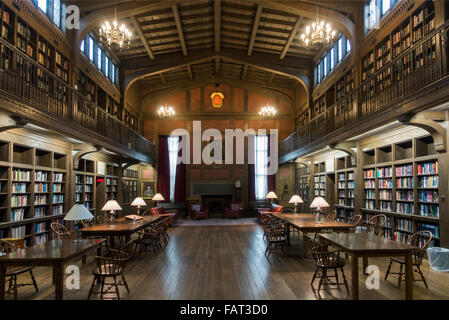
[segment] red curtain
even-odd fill
[[[275,186],[276,174],[272,174],[274,175],[267,175],[267,192],[274,191],[275,191]],[[271,137],[272,136],[268,135],[268,152],[267,156],[269,156],[271,152],[270,147],[270,143]]]
[[[169,159],[168,140],[168,136],[159,136],[159,145],[158,168],[158,175],[157,192],[162,194],[165,200],[164,202],[170,202],[170,172]]]
[[[254,154],[255,150],[254,151],[255,145],[255,136],[248,136],[248,156],[247,154],[248,160],[248,201],[256,201],[255,190],[255,164],[250,164],[249,161],[250,157],[250,153]],[[252,142],[252,148],[251,149],[251,145],[250,141]]]
[[[179,163],[176,168],[176,178],[175,182],[174,201],[177,203],[186,201],[186,165],[183,163]],[[182,150],[180,150],[178,154],[179,157],[183,156],[182,155]],[[182,139],[181,135],[179,139],[179,140],[181,144]]]

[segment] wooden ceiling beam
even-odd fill
[[[145,37],[141,28],[140,27],[139,23],[135,16],[131,16],[130,18],[140,39],[144,46],[147,53],[151,60],[154,60],[154,55],[151,49],[148,44],[148,42]]]
[[[215,37],[215,52],[218,53],[220,52],[221,40],[221,0],[215,0],[214,3],[214,17]]]
[[[187,70],[189,77],[190,80],[194,80],[193,72],[191,66],[189,65],[185,66],[187,67]]]
[[[255,40],[257,33],[257,32],[259,25],[260,19],[262,12],[263,7],[260,3],[257,7],[257,9],[253,24],[253,26],[250,40],[248,48],[248,53],[247,51],[248,56],[251,56],[253,51]]]
[[[241,77],[240,77],[242,81],[245,80],[247,74],[248,68],[248,67],[249,66],[245,65],[244,64],[242,72]]]
[[[294,26],[292,30],[284,48],[280,56],[281,61],[286,55],[293,41],[304,18],[305,17],[298,17]]]
[[[182,50],[184,56],[187,56],[187,50],[186,43],[184,37],[181,20],[179,13],[178,6],[179,5],[175,4],[172,7],[172,9],[175,21]]]
[[[168,85],[167,84],[167,81],[163,73],[160,73],[159,75],[164,86]]]

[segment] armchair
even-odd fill
[[[260,220],[264,219],[261,217],[265,214],[276,213],[281,213],[284,207],[280,205],[274,204],[272,204],[270,208],[258,210],[258,216],[257,216],[259,220]]]
[[[243,208],[241,207],[241,203],[231,203],[231,207],[225,209],[225,217],[228,218],[241,218],[243,213]]]
[[[169,224],[170,226],[174,224],[178,219],[179,217],[179,213],[177,209],[166,209],[162,207],[152,207],[150,213],[152,215],[170,216],[170,220]]]
[[[207,210],[202,209],[200,204],[193,204],[190,206],[189,215],[191,219],[206,219],[208,218],[208,214]]]

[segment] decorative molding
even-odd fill
[[[357,164],[357,152],[351,149],[356,147],[356,142],[354,141],[345,141],[347,142],[343,142],[335,144],[336,143],[328,145],[331,149],[338,150],[342,151],[349,155],[351,159],[351,164],[354,166],[358,165]]]
[[[83,156],[93,153],[102,151],[103,149],[102,147],[98,146],[92,146],[85,144],[81,144],[83,145],[74,145],[74,150],[78,150],[78,152],[74,155],[73,156],[73,168],[78,171],[79,166],[79,162]]]

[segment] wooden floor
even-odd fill
[[[130,261],[125,273],[131,291],[129,295],[122,288],[121,293],[123,299],[290,299],[349,299],[345,288],[322,290],[319,298],[309,284],[315,268],[311,260],[304,260],[301,255],[301,237],[293,237],[293,246],[285,258],[275,252],[268,261],[264,255],[265,246],[261,225],[233,226],[175,227],[170,229],[171,238],[168,245],[158,256],[137,258]],[[370,260],[370,264],[377,264],[381,271],[380,290],[367,290],[364,285],[366,277],[360,274],[360,299],[403,299],[405,290],[396,288],[397,278],[392,275],[388,282],[383,280],[388,259],[378,258]],[[432,271],[425,262],[423,270],[428,281],[430,289],[426,290],[422,282],[416,282],[414,286],[415,299],[449,299],[449,274]],[[51,268],[38,267],[34,271],[40,291],[36,294],[31,287],[19,288],[19,299],[54,299],[54,288],[51,283]],[[91,271],[94,267],[93,256],[89,256],[88,265],[82,265],[77,261],[73,262],[80,266],[81,278],[81,290],[64,290],[64,299],[86,299],[92,279]],[[350,265],[344,270],[350,283]],[[19,281],[28,281],[28,275],[20,276]]]

